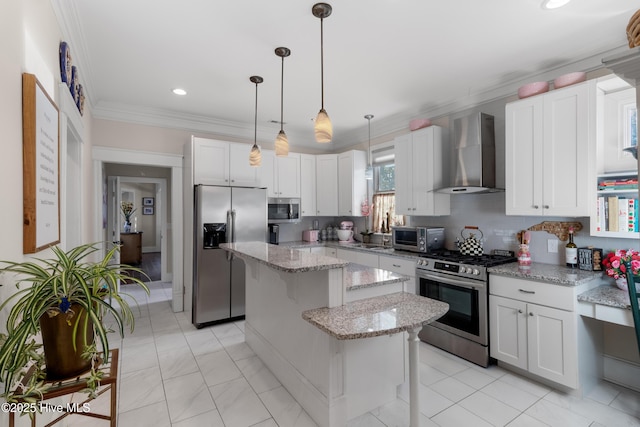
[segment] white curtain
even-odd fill
[[[405,219],[403,215],[395,215],[395,194],[391,193],[383,193],[373,195],[372,224],[373,232],[382,232],[383,222],[386,229],[383,231],[388,232],[388,228],[395,225],[405,225]]]

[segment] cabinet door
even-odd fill
[[[527,304],[520,301],[514,300],[492,295],[489,296],[490,323],[490,353],[492,357],[523,369],[527,369],[527,316],[526,312]]]
[[[347,153],[343,153],[338,156],[338,215],[353,216],[352,207],[354,179],[353,178],[353,155],[348,151]]]
[[[412,181],[413,185],[412,194],[413,205],[412,210],[412,215],[448,215],[450,211],[449,195],[438,193],[432,191],[443,185],[443,164],[449,156],[443,156],[442,147],[442,132],[440,127],[432,126],[411,133],[412,141]]]
[[[257,187],[259,185],[258,174],[258,168],[249,165],[249,156],[252,145],[237,143],[239,144],[231,143],[229,145],[229,181],[232,186]]]
[[[577,389],[577,363],[577,338],[575,313],[532,304],[529,303],[527,317],[528,352],[529,368],[530,372],[553,381]]]
[[[194,162],[193,166],[194,184],[213,185],[229,185],[229,143],[227,142],[198,138],[194,138],[193,156]]]
[[[317,214],[316,210],[316,156],[313,155],[301,154],[300,161],[301,203],[302,216],[314,216]]]
[[[317,216],[338,216],[338,159],[336,154],[329,154],[327,155],[318,155],[316,158],[316,190]]]
[[[296,153],[289,153],[289,155],[285,157],[277,157],[277,179],[278,197],[301,198],[300,179],[300,155]]]
[[[276,168],[276,160],[275,151],[271,150],[261,150],[262,159],[260,169],[260,187],[267,187],[267,197],[278,197],[277,191]]]
[[[396,213],[404,215],[413,215],[413,184],[412,171],[413,167],[412,156],[411,135],[407,134],[395,138],[394,142],[395,166],[395,184],[396,188],[395,193]]]
[[[544,123],[543,152],[544,156],[543,171],[543,206],[545,215],[562,216],[588,216],[590,212],[589,200],[593,200],[588,195],[593,185],[589,178],[593,172],[589,166],[589,85],[581,84],[559,90],[555,90],[544,95]]]
[[[506,105],[505,179],[506,183],[505,194],[506,206],[505,210],[507,215],[542,215],[542,174],[543,112],[543,99],[540,95],[511,103]]]

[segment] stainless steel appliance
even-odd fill
[[[278,223],[295,223],[301,221],[301,213],[300,198],[268,198],[268,220],[269,224]]]
[[[514,256],[498,255],[466,256],[456,251],[444,251],[418,258],[416,272],[416,279],[420,295],[449,303],[450,309],[444,316],[423,328],[419,335],[422,340],[484,367],[489,366],[488,290],[489,284],[487,268],[493,266],[517,261]]]
[[[411,227],[399,226],[397,227],[392,227],[392,240],[393,248],[395,249],[421,253],[430,253],[444,248],[444,228],[440,227]]]
[[[266,242],[267,218],[267,204],[266,189],[210,186],[199,185],[195,187],[194,232],[194,262],[192,322],[198,329],[209,324],[245,317],[245,266],[242,260],[233,256],[219,247],[220,243],[251,241]]]
[[[495,128],[494,127],[494,116],[484,113],[475,113],[475,114],[455,119],[453,125],[453,138],[451,146],[452,151],[451,156],[452,162],[451,169],[450,186],[436,191],[451,194],[480,193],[497,192],[505,190],[496,188]]]

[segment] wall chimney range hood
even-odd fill
[[[476,113],[471,115],[455,119],[453,129],[453,136],[451,148],[451,165],[450,186],[436,190],[440,193],[452,194],[491,193],[504,191],[504,189],[495,188],[496,184],[495,175],[495,139],[494,116],[484,113]]]

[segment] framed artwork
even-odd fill
[[[637,146],[637,109],[635,104],[628,104],[623,107],[624,111],[624,116],[623,114],[624,122],[624,148]]]
[[[143,209],[143,215],[154,215],[154,207],[144,206]]]
[[[23,89],[23,248],[24,254],[37,252],[60,242],[60,235],[59,134],[59,109],[33,74],[24,73],[22,81]]]
[[[154,206],[154,198],[152,197],[144,197],[143,196],[142,201],[143,206]]]

